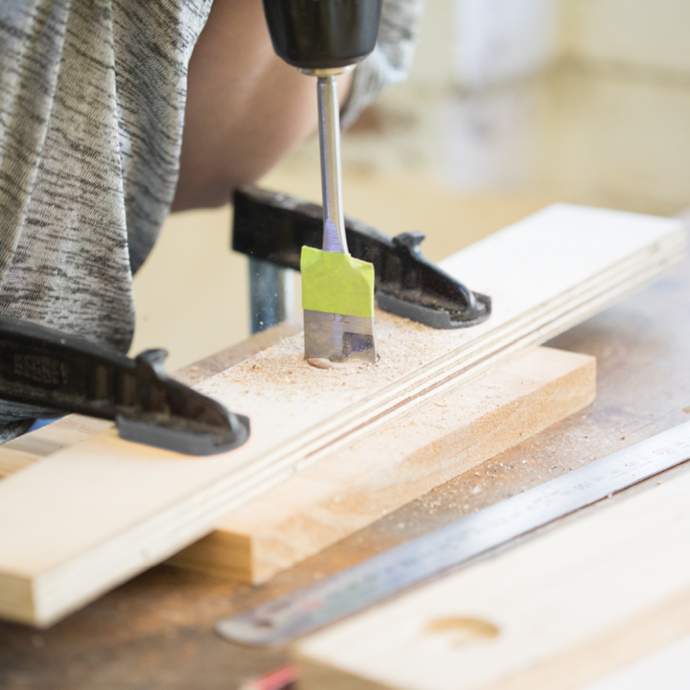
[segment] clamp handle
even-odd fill
[[[0,314],[0,398],[7,400],[69,413],[77,413],[115,421],[121,438],[191,455],[209,455],[228,451],[241,445],[249,438],[250,429],[249,420],[242,415],[232,413],[216,401],[170,378],[163,369],[163,361],[168,354],[164,349],[147,350],[133,360],[116,351],[64,332]]]

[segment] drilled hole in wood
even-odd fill
[[[453,647],[461,647],[476,642],[495,638],[499,633],[499,628],[490,622],[475,618],[467,617],[444,617],[432,619],[425,628],[425,632],[435,634],[444,634],[450,636]]]

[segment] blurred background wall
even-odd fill
[[[690,2],[686,0],[428,0],[416,60],[409,82],[386,93],[343,138],[345,212],[393,234],[416,229],[428,232],[427,255],[436,260],[556,200],[671,216],[690,208]],[[171,352],[171,370],[222,349],[249,335],[247,260],[228,251],[231,208],[171,215],[149,261],[134,280],[138,314],[133,353],[151,346],[166,346]],[[320,197],[317,142],[313,139],[272,172],[261,184],[317,201]]]

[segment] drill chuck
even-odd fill
[[[376,44],[381,12],[381,0],[262,0],[272,42],[276,53],[289,64],[303,70],[339,69],[355,64],[372,52]]]

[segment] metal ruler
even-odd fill
[[[690,421],[511,498],[382,553],[306,588],[263,604],[251,611],[219,622],[216,627],[219,634],[229,640],[252,645],[279,645],[320,628],[387,598],[403,589],[471,559],[513,539],[690,459]]]

